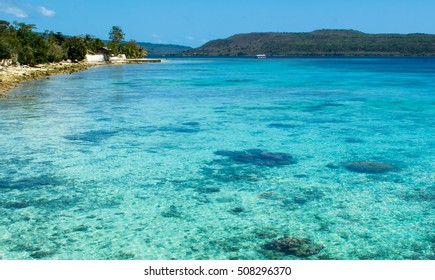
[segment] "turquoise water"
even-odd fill
[[[25,83],[8,98],[0,101],[0,259],[340,259],[435,259],[435,185],[434,181],[435,143],[435,58],[350,58],[208,59],[176,59],[160,64],[95,67],[83,72]],[[305,241],[312,250],[298,251],[290,239]],[[276,244],[286,238],[295,248],[280,248]]]

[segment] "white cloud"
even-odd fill
[[[0,3],[0,11],[4,12],[8,14],[11,14],[19,18],[24,18],[28,17],[28,14],[24,11],[21,9],[10,4],[5,1],[4,3]]]
[[[185,39],[192,41],[196,40],[195,39],[194,37],[190,36],[186,37]]]
[[[51,17],[55,15],[57,13],[53,10],[51,10],[45,7],[41,6],[40,5],[37,9],[38,12],[44,16]]]

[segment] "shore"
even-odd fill
[[[22,66],[14,66],[2,67],[0,71],[0,97],[8,97],[7,91],[17,87],[21,82],[25,81],[38,79],[58,74],[62,74],[71,73],[84,70],[96,65],[98,64],[93,63],[87,63],[83,62],[79,63],[73,63],[64,62],[60,63],[54,63],[39,65],[32,67],[26,65]]]
[[[32,67],[26,65],[20,66],[14,66],[0,67],[0,98],[8,97],[7,91],[18,87],[21,82],[39,79],[59,74],[69,74],[87,69],[91,67],[111,64],[113,63],[89,62],[81,62],[77,63],[65,62],[54,63],[39,65]],[[133,60],[127,59],[123,61],[118,61],[112,64],[137,64],[144,63],[163,62],[160,60],[143,59]]]

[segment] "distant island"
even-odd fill
[[[137,42],[137,44],[146,49],[148,53],[148,56],[172,56],[177,55],[185,51],[191,50],[193,48],[186,46],[170,44],[158,44],[141,42]]]
[[[209,42],[198,48],[185,51],[181,55],[188,56],[253,56],[259,54],[265,54],[268,56],[435,56],[435,35],[418,33],[412,34],[368,34],[353,30],[332,30],[324,29],[306,33],[280,33],[274,32],[260,33],[238,34],[225,39],[214,40]]]

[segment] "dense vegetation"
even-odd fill
[[[149,56],[173,56],[181,53],[188,50],[192,49],[191,47],[178,45],[168,44],[159,44],[147,43],[139,42],[136,44],[138,44],[147,50]]]
[[[114,26],[110,32],[110,40],[106,46],[103,41],[90,35],[69,37],[59,32],[56,33],[47,31],[42,34],[33,31],[36,25],[15,22],[11,25],[9,22],[0,20],[0,59],[12,59],[13,62],[28,65],[33,65],[51,62],[58,62],[69,59],[72,61],[82,61],[87,53],[93,54],[104,52],[115,55],[123,53],[129,58],[143,58],[147,54],[145,49],[134,42],[136,41],[122,42],[124,34],[120,27]]]
[[[350,30],[318,30],[308,33],[259,33],[241,34],[235,35],[226,39],[210,41],[201,47],[196,49],[188,50],[182,54],[187,55],[214,56],[245,56],[261,54],[265,54],[269,56],[304,55],[344,55],[361,56],[374,55],[435,56],[435,35],[423,34],[366,34],[358,31]]]

